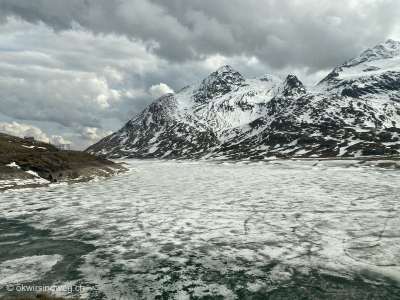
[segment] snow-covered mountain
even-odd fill
[[[251,79],[247,79],[229,66],[224,66],[200,82],[186,87],[175,94],[166,94],[155,101],[140,114],[130,121],[121,129],[88,148],[86,152],[108,157],[129,157],[148,158],[152,157],[173,158],[194,158],[259,159],[270,156],[285,157],[322,157],[384,155],[399,154],[400,147],[400,42],[389,40],[338,66],[315,87],[307,90],[295,75],[289,75],[285,78],[269,75]]]
[[[367,50],[357,57],[347,61],[340,66],[336,68],[325,78],[317,85],[317,90],[330,94],[339,94],[352,97],[359,98],[377,100],[391,100],[400,102],[400,42],[389,39],[386,43],[380,44],[373,48]]]

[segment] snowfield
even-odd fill
[[[400,172],[391,167],[380,168],[372,163],[358,164],[364,167],[351,167],[352,161],[296,160],[287,161],[272,159],[268,161],[250,162],[126,160],[137,167],[127,174],[106,180],[80,184],[14,192],[0,195],[0,235],[1,239],[0,276],[2,284],[81,285],[85,287],[84,293],[75,296],[93,299],[157,299],[182,299],[205,298],[242,299],[262,297],[270,299],[367,299],[397,299],[400,292],[400,212],[399,189]],[[15,295],[0,286],[0,297]]]

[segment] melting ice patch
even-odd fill
[[[62,259],[62,256],[58,255],[44,255],[40,256],[32,256],[15,259],[6,261],[0,264],[0,285],[26,283],[31,281],[40,279],[44,274],[51,270],[51,269],[56,263]]]

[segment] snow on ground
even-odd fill
[[[15,167],[19,169],[21,168],[14,162],[11,163],[6,165],[7,166],[11,167]]]
[[[400,238],[398,231],[400,224],[399,171],[373,167],[351,168],[342,161],[297,160],[285,161],[276,159],[268,162],[220,162],[136,160],[126,161],[137,166],[129,174],[103,181],[46,189],[23,191],[0,195],[1,218],[19,221],[39,229],[51,230],[53,239],[81,241],[95,245],[96,249],[84,257],[84,263],[76,276],[83,276],[86,283],[99,291],[92,299],[123,299],[131,299],[137,296],[148,299],[167,293],[173,299],[186,299],[190,297],[219,296],[229,299],[240,299],[240,295],[270,295],[284,289],[295,296],[309,290],[310,282],[323,290],[327,280],[335,275],[344,279],[335,286],[343,293],[343,282],[347,282],[344,290],[361,293],[377,289],[382,297],[392,289],[400,290]],[[338,299],[334,286],[329,286],[324,298]],[[20,268],[7,268],[8,276],[19,276]],[[11,257],[6,266],[17,266]],[[300,290],[292,291],[297,285],[302,286]]]
[[[14,179],[0,180],[0,188],[7,188],[17,186],[22,186],[47,184],[50,182],[49,181],[42,178],[32,171],[26,171],[32,175],[30,172],[31,172],[36,174],[35,178],[28,179],[24,179],[16,178]],[[11,191],[5,191],[6,193]]]
[[[40,177],[36,172],[29,170],[28,171],[24,171],[27,173],[34,176],[35,177],[41,178]]]

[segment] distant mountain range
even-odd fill
[[[187,86],[175,94],[166,94],[156,100],[140,114],[131,120],[121,129],[88,148],[87,152],[105,157],[154,158],[188,158],[259,159],[266,157],[346,157],[380,155],[395,155],[400,153],[400,42],[388,40],[337,67],[315,87],[307,89],[295,75],[289,75],[285,78],[273,75],[266,75],[248,80],[229,66],[224,66],[200,82]]]

